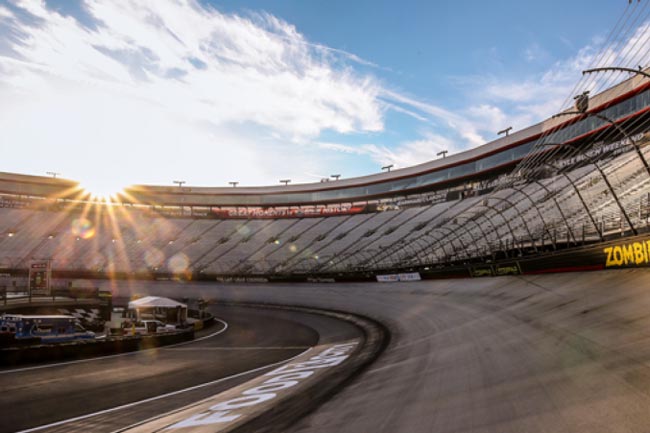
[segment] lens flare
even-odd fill
[[[169,269],[174,273],[183,273],[188,269],[189,265],[189,260],[185,254],[181,253],[177,253],[169,259],[168,264]]]
[[[95,230],[91,221],[85,218],[79,218],[73,220],[71,226],[71,230],[73,234],[79,238],[84,239],[89,239],[95,236]]]
[[[159,267],[165,261],[165,256],[159,249],[153,248],[146,251],[144,255],[144,259],[146,264],[150,267]]]
[[[104,267],[106,260],[104,256],[99,252],[96,251],[86,255],[83,261],[84,264],[87,269],[96,270],[100,270]]]

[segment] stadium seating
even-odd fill
[[[545,178],[526,179],[506,185],[493,193],[445,201],[441,192],[396,200],[383,211],[324,217],[257,219],[219,219],[163,216],[142,208],[100,205],[94,211],[0,208],[0,268],[26,268],[32,259],[52,259],[53,269],[104,272],[197,273],[223,275],[312,274],[384,269],[397,266],[424,265],[483,257],[499,251],[536,251],[566,243],[589,242],[630,229],[626,218],[638,229],[648,227],[648,214],[641,211],[648,203],[650,176],[635,151],[627,151],[599,160],[597,165],[587,160],[573,166],[564,160],[556,163],[562,169]],[[648,158],[650,149],[646,146],[643,151]],[[485,183],[494,186],[498,178]],[[584,202],[588,203],[590,214],[586,212]],[[399,208],[400,201],[409,207]]]

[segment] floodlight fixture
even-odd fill
[[[587,90],[582,93],[582,94],[574,96],[574,100],[575,100],[574,106],[577,112],[584,113],[587,111],[589,104],[589,93],[591,93]]]
[[[291,179],[283,179],[279,180],[280,183],[284,183],[285,186],[289,184],[291,181]]]
[[[448,150],[443,150],[439,152],[438,151],[437,156],[442,156],[442,158],[445,158],[448,152]]]
[[[497,132],[497,135],[500,135],[505,134],[505,136],[509,136],[510,131],[514,128],[511,126],[510,126],[506,128]]]
[[[178,185],[179,188],[181,188],[184,183],[185,185],[186,181],[182,180],[173,180],[173,183]]]
[[[390,165],[383,166],[382,169],[383,170],[387,171],[388,172],[392,171],[391,170],[394,166],[394,164],[390,164]]]

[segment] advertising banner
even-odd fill
[[[643,239],[630,242],[624,242],[603,248],[605,268],[635,267],[650,266],[650,240]]]
[[[418,272],[415,272],[411,273],[402,273],[398,274],[399,281],[420,281],[421,277],[419,273]]]
[[[40,261],[32,261],[29,268],[29,287],[30,295],[45,296],[51,296],[51,262],[48,260],[42,260]]]
[[[508,275],[521,275],[521,269],[518,262],[512,263],[502,263],[495,266],[495,275],[499,276]]]
[[[395,282],[404,281],[402,282],[409,281],[421,281],[421,276],[417,271],[412,273],[401,273],[397,274],[377,275],[376,278],[378,282]]]
[[[519,260],[518,264],[522,274],[530,274],[550,272],[580,271],[608,269],[650,267],[650,238],[646,236],[637,236],[637,237],[608,242],[604,244],[596,244],[553,254],[543,257],[533,259]]]
[[[213,209],[212,212],[214,217],[226,219],[247,219],[254,218],[258,219],[271,218],[294,218],[317,217],[358,214],[365,211],[365,206],[337,206],[333,207],[323,207],[298,209],[290,208],[283,209],[271,208],[231,208]]]
[[[377,275],[376,278],[378,282],[398,282],[399,278],[397,274],[389,274],[387,275]]]
[[[477,267],[472,267],[471,272],[472,277],[477,277],[494,276],[494,272],[492,267],[490,266],[475,266]]]

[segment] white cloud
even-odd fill
[[[458,146],[456,142],[444,136],[430,132],[425,132],[422,139],[405,141],[391,147],[369,143],[353,146],[338,143],[324,142],[318,143],[318,146],[325,149],[343,153],[368,156],[379,165],[393,164],[395,168],[402,168],[411,166],[438,158],[437,154],[441,151],[445,150],[452,154],[462,150]]]
[[[639,64],[646,65],[649,61],[647,48],[650,44],[650,23],[646,22],[638,27],[629,37],[617,40],[607,47],[603,47],[604,40],[596,36],[591,43],[581,49],[572,57],[555,62],[549,69],[518,80],[505,80],[492,77],[488,79],[476,77],[472,80],[466,79],[465,83],[476,82],[469,90],[475,95],[480,95],[479,102],[483,104],[499,105],[507,118],[518,122],[517,128],[525,127],[533,122],[540,121],[567,107],[572,101],[573,94],[585,90],[596,92],[601,91],[628,77],[628,74],[606,73],[583,77],[582,71],[590,68],[612,66],[624,66],[636,68]],[[478,107],[469,107],[468,114],[478,111]]]
[[[10,31],[19,37],[10,41],[11,52],[0,58],[0,124],[3,129],[2,148],[15,152],[15,159],[28,158],[28,153],[20,150],[51,147],[46,153],[64,167],[68,176],[77,176],[87,154],[104,153],[106,148],[123,158],[137,161],[141,170],[182,153],[209,156],[226,164],[234,162],[225,158],[228,153],[250,165],[245,175],[247,183],[261,181],[257,173],[268,173],[267,164],[271,160],[286,161],[286,154],[276,158],[272,153],[288,142],[303,142],[327,130],[342,133],[382,131],[384,104],[376,98],[380,87],[373,76],[359,74],[345,64],[346,60],[363,63],[362,59],[351,54],[310,43],[291,25],[268,14],[243,16],[225,14],[191,0],[172,1],[88,0],[82,5],[97,22],[96,28],[90,29],[68,16],[63,16],[37,1],[16,2],[15,6],[38,18],[34,23],[2,7],[0,34]],[[304,166],[312,165],[308,155],[292,155],[291,159]],[[160,178],[143,173],[128,172],[127,179]],[[113,172],[123,170],[130,164],[114,166]],[[61,153],[70,161],[61,163]],[[38,125],[29,132],[26,125]],[[228,166],[218,171],[233,171]]]
[[[376,162],[381,163],[394,164],[396,168],[402,168],[418,164],[438,158],[437,154],[442,151],[447,151],[451,154],[458,152],[460,150],[456,143],[448,138],[437,134],[427,133],[422,139],[403,142],[394,148],[389,148],[382,146],[368,146],[367,150]]]
[[[485,139],[478,132],[474,124],[464,117],[458,114],[437,105],[421,101],[397,92],[386,89],[383,89],[381,95],[390,100],[395,104],[402,104],[419,111],[429,117],[443,121],[447,129],[449,129],[462,139],[459,145],[463,148],[474,147],[485,143]]]
[[[0,43],[0,147],[4,155],[0,170],[15,171],[17,166],[36,174],[54,170],[76,179],[102,178],[106,181],[165,183],[182,176],[190,184],[219,185],[237,179],[242,185],[275,183],[278,178],[291,177],[296,182],[330,170],[330,162],[340,156],[403,167],[435,159],[442,149],[453,153],[485,143],[504,127],[523,128],[560,110],[586,67],[625,62],[647,64],[648,24],[601,56],[598,40],[580,50],[574,57],[557,62],[549,69],[530,76],[510,80],[481,76],[464,77],[455,110],[397,91],[371,74],[359,72],[357,66],[384,69],[356,55],[307,40],[293,25],[267,13],[226,14],[195,0],[86,0],[82,5],[96,25],[90,27],[47,8],[43,1],[22,0],[10,8],[0,5],[0,36],[11,35]],[[385,118],[394,111],[413,118],[417,126],[410,130],[393,131],[396,145],[372,144],[377,133],[385,132]],[[547,52],[541,46],[531,46],[526,54],[531,61]],[[344,138],[352,136],[367,144],[349,145]],[[16,7],[24,9],[37,19],[11,12]],[[602,82],[585,80],[586,88],[595,89]],[[327,140],[343,143],[323,143],[323,132],[331,133]]]
[[[310,46],[294,27],[270,15],[259,15],[256,20],[227,15],[189,0],[176,2],[149,2],[88,0],[86,6],[90,14],[102,22],[96,31],[86,29],[73,19],[49,10],[40,2],[24,2],[19,5],[44,21],[36,27],[16,22],[26,36],[12,48],[26,61],[39,69],[15,68],[14,75],[36,74],[48,82],[54,76],[73,81],[82,81],[163,106],[170,111],[218,124],[251,121],[295,137],[314,136],[326,128],[341,132],[382,130],[381,106],[376,101],[378,86],[372,77],[357,75],[345,69],[334,69],[323,55],[324,51]],[[3,77],[3,81],[16,85],[12,78]]]
[[[403,93],[382,89],[381,97],[388,99],[391,108],[405,113],[416,119],[433,123],[440,120],[446,128],[437,128],[437,134],[425,134],[422,139],[408,141],[389,148],[381,146],[365,147],[365,153],[382,162],[390,161],[401,166],[424,162],[428,159],[433,159],[440,148],[448,149],[453,153],[480,145],[496,137],[497,131],[512,125],[515,130],[524,128],[545,119],[567,107],[572,101],[573,94],[587,90],[598,92],[626,78],[628,74],[601,74],[591,77],[582,75],[582,71],[589,68],[615,65],[633,67],[639,64],[647,65],[649,61],[648,48],[650,44],[650,23],[645,22],[628,35],[623,35],[608,46],[603,48],[605,40],[597,36],[586,46],[582,48],[572,57],[556,61],[550,68],[522,78],[508,79],[485,76],[468,76],[457,78],[458,88],[465,91],[459,92],[458,100],[467,102],[464,107],[454,111],[408,96]],[[550,54],[542,47],[533,43],[524,53],[526,60],[533,62]]]
[[[546,59],[549,57],[549,53],[538,44],[537,43],[533,43],[524,49],[523,55],[524,59],[528,62],[538,62]]]
[[[0,5],[0,19],[7,18],[12,18],[13,16],[13,15],[10,10],[7,9],[7,8]]]

